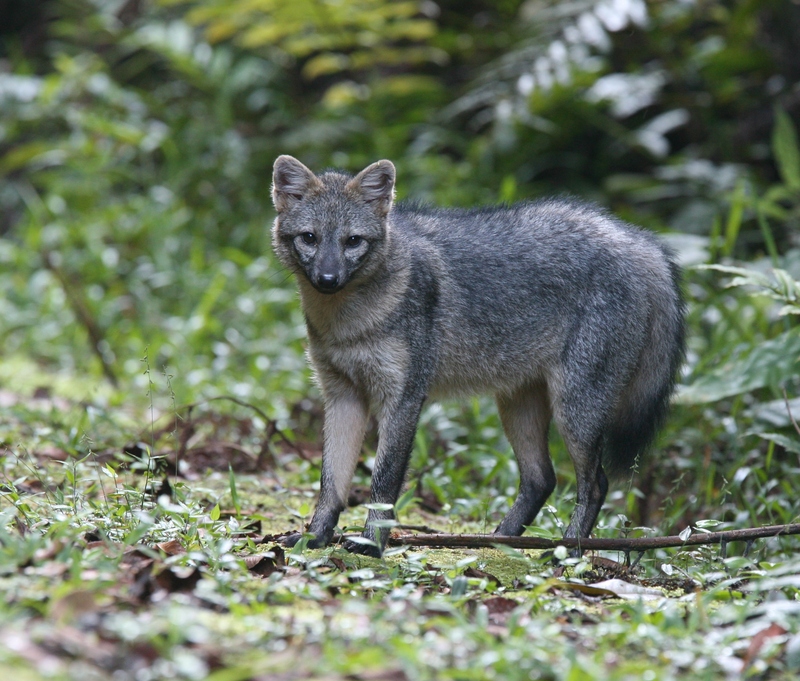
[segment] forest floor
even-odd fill
[[[210,679],[214,681],[305,679],[391,681],[411,679],[643,679],[796,678],[800,668],[799,561],[745,556],[732,544],[723,560],[718,547],[649,551],[635,567],[626,566],[623,553],[587,553],[581,560],[507,548],[443,549],[402,546],[402,528],[393,531],[401,540],[379,560],[350,554],[336,546],[320,550],[282,549],[274,536],[302,528],[314,507],[319,452],[316,444],[292,440],[254,413],[234,418],[213,402],[184,412],[181,419],[161,418],[120,405],[103,409],[41,389],[23,398],[9,391],[0,392],[4,434],[0,496],[0,667],[16,681],[31,679]],[[401,499],[400,523],[448,532],[490,532],[493,520],[461,517],[414,488]],[[368,471],[361,471],[340,525],[350,532],[364,521]],[[758,540],[779,556],[782,539]]]

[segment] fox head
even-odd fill
[[[369,166],[354,177],[333,170],[317,176],[292,156],[282,155],[274,163],[272,198],[278,214],[273,229],[273,246],[281,262],[307,280],[319,293],[332,294],[339,292],[352,282],[371,276],[384,261],[388,235],[387,217],[394,199],[395,167],[389,160],[381,160]]]

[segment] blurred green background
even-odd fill
[[[277,154],[293,154],[314,170],[336,165],[355,172],[379,158],[395,161],[399,196],[450,207],[503,202],[567,192],[599,202],[628,220],[665,235],[685,264],[690,327],[688,359],[674,413],[651,462],[643,466],[624,504],[641,522],[652,522],[656,506],[676,525],[695,514],[757,522],[786,521],[797,516],[798,446],[782,392],[800,415],[797,366],[800,193],[800,4],[783,0],[542,1],[220,0],[0,0],[0,390],[30,396],[43,385],[96,411],[149,403],[160,413],[205,398],[226,394],[255,404],[290,433],[312,439],[319,430],[318,403],[303,356],[304,327],[292,283],[270,254],[270,169]],[[460,456],[429,472],[429,485],[439,497],[465,496],[457,482],[468,450],[503,504],[513,492],[513,464],[476,443],[501,437],[491,406],[480,402],[428,411],[415,458],[419,468],[433,445]],[[84,431],[100,434],[85,424],[75,426],[72,450],[86,451]],[[741,265],[742,272],[695,269],[701,264]],[[18,435],[7,429],[2,438],[13,445]]]

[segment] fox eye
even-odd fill
[[[317,240],[314,234],[310,232],[307,232],[300,235],[304,243],[308,245],[312,245],[316,244]]]
[[[362,243],[363,239],[361,236],[353,235],[346,239],[345,244],[346,246],[351,248],[356,247]]]

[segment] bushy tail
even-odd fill
[[[671,281],[669,287],[656,291],[652,303],[652,321],[650,327],[650,335],[643,349],[634,375],[617,407],[613,422],[605,437],[603,463],[607,472],[613,475],[629,471],[651,443],[666,416],[678,371],[683,360],[685,350],[684,305],[678,268],[669,257]]]

